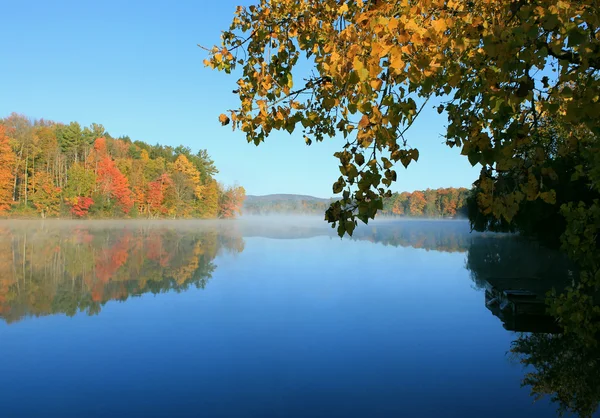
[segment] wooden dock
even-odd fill
[[[546,294],[553,288],[561,292],[566,286],[570,284],[568,279],[561,281],[551,281],[535,277],[523,277],[513,278],[491,277],[486,279],[485,296],[485,303],[487,308],[502,321],[504,328],[511,331],[522,332],[560,333],[560,328],[554,318],[547,313]]]

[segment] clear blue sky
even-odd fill
[[[2,57],[0,68],[0,117],[16,112],[35,118],[43,118],[63,122],[77,121],[83,125],[101,122],[112,136],[128,135],[134,140],[172,145],[185,144],[193,149],[206,148],[219,169],[218,180],[229,184],[237,182],[245,187],[248,194],[295,193],[327,197],[332,196],[331,185],[338,177],[337,160],[331,155],[343,145],[338,138],[306,147],[300,133],[275,135],[258,147],[247,143],[242,133],[220,125],[216,117],[225,110],[236,106],[234,90],[236,78],[204,67],[202,62],[206,55],[196,44],[210,45],[219,41],[220,31],[228,27],[237,4],[252,4],[251,0],[189,1],[24,1],[3,3],[0,30]],[[429,108],[409,132],[409,142],[420,149],[420,161],[407,170],[398,166],[399,180],[393,189],[397,191],[427,188],[469,186],[478,177],[478,167],[472,168],[465,157],[460,156],[458,150],[446,147],[440,135],[444,129],[445,118]]]

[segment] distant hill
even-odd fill
[[[243,214],[248,215],[256,215],[279,214],[287,213],[294,214],[323,214],[333,199],[320,198],[306,195],[290,194],[271,194],[262,196],[252,195],[247,195],[243,207]]]
[[[434,218],[443,218],[466,217],[467,211],[467,199],[471,192],[465,188],[456,188],[451,187],[445,188],[419,190],[411,192],[393,193],[391,197],[383,198],[383,209],[379,211],[378,216],[389,217]],[[307,195],[289,194],[272,194],[263,196],[247,195],[242,211],[246,215],[302,214],[323,216],[323,215],[335,198],[321,198]]]
[[[314,197],[314,196],[294,194],[271,194],[267,195],[246,195],[246,202],[254,202],[277,201],[317,201],[328,202],[333,199],[331,199]]]

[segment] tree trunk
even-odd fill
[[[25,159],[25,163],[24,176],[25,179],[24,184],[24,192],[25,202],[25,206],[27,206],[28,200],[28,192],[27,194],[28,188],[28,171],[27,173],[28,167],[28,154]]]

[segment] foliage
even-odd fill
[[[589,146],[577,132],[600,133],[599,73],[600,69],[600,11],[594,1],[484,1],[426,0],[387,2],[377,1],[260,0],[257,5],[237,8],[231,27],[222,34],[222,45],[213,47],[205,64],[228,73],[242,69],[236,90],[241,106],[218,119],[243,131],[249,141],[259,144],[274,130],[294,131],[300,124],[307,143],[340,134],[346,140],[342,150],[334,155],[339,159],[341,176],[333,186],[334,193],[342,193],[342,199],[327,211],[326,220],[338,225],[339,234],[352,233],[357,218],[365,222],[382,208],[381,198],[390,194],[386,188],[398,177],[392,164],[399,161],[406,167],[419,157],[418,150],[409,146],[406,133],[430,98],[439,102],[438,111],[447,115],[446,143],[459,148],[472,164],[482,164],[477,201],[482,212],[511,222],[522,201],[542,200],[553,204],[554,191],[541,185],[553,172],[539,172],[519,156],[524,147],[536,154],[538,163],[548,158],[540,142],[540,121],[552,114],[570,132],[569,143],[558,153],[582,152]],[[493,185],[500,173],[516,169],[524,174],[517,188],[496,194]],[[304,61],[312,65],[312,74],[299,74]],[[298,87],[300,77],[307,77]]]
[[[0,215],[5,213],[10,207],[12,203],[12,185],[14,177],[13,173],[15,162],[15,156],[12,149],[4,126],[0,123]]]
[[[128,213],[133,203],[133,202],[127,179],[116,166],[114,161],[109,157],[105,157],[98,163],[98,173],[96,182],[98,187],[98,191],[105,200],[106,202],[110,203],[111,199],[115,200],[120,209],[124,213]]]
[[[482,215],[475,218],[476,229],[521,230],[549,242],[556,242],[580,264],[581,276],[568,292],[552,298],[551,309],[559,313],[561,323],[600,323],[597,312],[592,321],[571,321],[569,317],[584,318],[593,293],[600,288],[600,162],[600,8],[595,0],[473,1],[443,0],[386,1],[366,0],[260,0],[253,6],[237,8],[231,27],[221,35],[221,45],[211,48],[205,64],[215,69],[239,75],[236,91],[240,106],[219,117],[221,123],[243,131],[248,141],[258,145],[275,130],[293,132],[301,125],[306,144],[338,135],[346,141],[335,155],[339,159],[341,175],[333,185],[333,192],[342,196],[340,200],[332,203],[324,216],[341,235],[353,233],[358,220],[369,222],[383,206],[382,198],[390,196],[390,184],[398,178],[393,164],[400,161],[405,168],[419,157],[419,151],[408,144],[408,130],[431,100],[449,121],[444,133],[447,145],[459,148],[473,165],[482,165],[471,206]],[[420,211],[421,202],[413,204],[412,211]],[[311,72],[301,73],[308,64]]]
[[[568,221],[566,217],[572,209],[563,212],[563,205],[570,209],[574,203],[588,205],[600,197],[598,190],[590,185],[590,178],[582,173],[593,171],[598,165],[590,160],[584,153],[572,152],[558,152],[568,147],[570,133],[554,118],[550,117],[540,120],[538,149],[527,145],[520,149],[518,158],[522,160],[523,166],[530,167],[534,177],[540,179],[540,190],[550,190],[550,192],[540,192],[540,199],[523,199],[518,206],[518,210],[510,223],[504,218],[497,218],[491,213],[482,211],[478,202],[481,198],[482,186],[481,180],[477,182],[473,193],[469,199],[469,216],[472,228],[479,231],[489,230],[503,232],[517,231],[524,235],[536,238],[548,245],[555,247],[560,246],[560,237],[566,230]],[[504,195],[508,191],[519,189],[525,191],[523,183],[529,175],[527,171],[512,169],[499,173],[491,185],[497,195]],[[579,135],[581,142],[585,141],[591,149],[597,149],[599,139],[589,133],[580,130]]]
[[[93,205],[94,201],[89,197],[85,197],[80,196],[68,199],[67,198],[67,203],[71,206],[70,210],[71,214],[79,218],[85,217],[88,213],[90,207]]]
[[[229,187],[225,189],[221,188],[222,190],[220,194],[219,203],[219,218],[234,218],[237,214],[241,214],[241,211],[245,197],[245,191],[243,187],[238,186],[236,187]]]
[[[219,200],[226,204],[231,200],[220,195],[226,192],[218,188],[212,176],[218,172],[205,149],[194,154],[188,147],[152,146],[140,141],[133,142],[128,137],[112,138],[102,125],[94,124],[83,128],[75,122],[65,125],[44,120],[32,120],[14,113],[0,121],[0,212],[15,216],[66,216],[85,217],[89,216],[108,217],[123,216],[216,218],[220,212]],[[231,214],[231,208],[221,208],[226,214]]]
[[[30,178],[30,185],[31,199],[36,209],[41,215],[44,218],[48,216],[54,216],[59,214],[61,201],[61,189],[55,185],[51,174],[43,172],[41,172]]]
[[[219,195],[221,190],[216,180],[209,180],[205,185],[201,186],[199,193],[201,197],[198,204],[200,213],[204,214],[204,217],[211,218],[217,218],[219,211]]]

